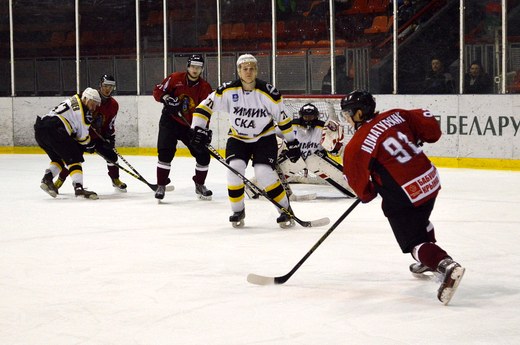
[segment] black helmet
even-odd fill
[[[350,93],[341,100],[342,115],[344,111],[351,117],[353,117],[359,109],[362,112],[361,119],[357,120],[357,121],[353,119],[356,125],[360,125],[365,122],[371,119],[375,116],[375,109],[376,105],[375,100],[371,93],[365,91],[361,91],[357,90]]]
[[[300,123],[305,126],[312,126],[314,121],[318,119],[319,115],[319,111],[317,107],[311,103],[306,103],[300,108],[299,113]]]
[[[116,81],[115,83],[115,78],[111,75],[109,75],[105,74],[101,76],[100,81],[100,86],[104,84],[108,85],[112,85],[115,89]]]
[[[109,95],[107,96],[103,95],[101,91],[100,94],[104,99],[111,96],[112,92],[116,89],[116,85],[115,78],[111,75],[103,74],[100,79],[99,85],[100,91],[102,86],[112,86],[112,90],[111,90]]]
[[[192,64],[195,66],[200,66],[202,69],[204,66],[204,59],[201,54],[194,54],[190,56],[187,61],[187,68],[191,66]]]

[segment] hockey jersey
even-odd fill
[[[437,141],[441,136],[440,126],[430,111],[422,109],[405,110],[401,109],[393,109],[376,115],[373,119],[363,124],[355,133],[345,148],[343,164],[344,170],[348,183],[363,202],[368,202],[380,194],[385,203],[397,205],[403,202],[417,206],[436,196],[441,187],[439,177],[436,169],[422,150],[420,143],[425,142],[432,143]]]
[[[117,115],[119,107],[118,103],[113,97],[109,97],[102,100],[101,104],[94,113],[92,123],[90,129],[90,135],[93,140],[99,138],[98,134],[107,139],[115,135],[115,122]]]
[[[195,107],[209,95],[212,91],[210,84],[200,77],[197,82],[190,82],[187,76],[187,72],[174,72],[167,77],[159,84],[154,87],[153,96],[156,101],[161,102],[163,96],[167,94],[173,97],[178,97],[181,103],[181,107],[180,111],[185,119],[190,123],[192,122],[192,118]],[[171,118],[184,126],[188,126],[183,119],[177,116],[177,114],[172,114]]]
[[[68,134],[81,144],[86,146],[90,141],[89,129],[92,119],[92,115],[88,109],[82,104],[80,96],[76,94],[73,96],[61,102],[61,103],[46,114],[38,117],[43,118],[50,116],[56,116],[61,120],[65,127]]]
[[[255,142],[261,138],[266,136],[275,134],[275,124],[277,124],[280,130],[287,141],[293,141],[295,137],[292,126],[291,118],[287,115],[287,111],[283,101],[283,98],[277,89],[269,83],[256,79],[256,87],[251,91],[243,90],[241,82],[239,79],[232,82],[225,83],[212,93],[203,101],[198,105],[193,114],[193,118],[192,129],[196,126],[204,128],[215,112],[223,112],[228,114],[230,127],[228,135],[244,142]]]
[[[300,121],[293,121],[293,125],[296,137],[300,143],[301,157],[305,160],[309,156],[317,151],[323,151],[324,149],[321,144],[322,138],[322,133],[324,122],[320,120],[315,120],[313,126],[306,126],[301,124]]]

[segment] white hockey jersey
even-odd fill
[[[324,150],[321,144],[322,139],[323,121],[317,120],[313,126],[309,127],[302,125],[297,121],[293,122],[293,125],[296,137],[300,143],[301,156],[305,160],[309,156],[315,152]]]
[[[295,137],[293,131],[291,118],[287,114],[286,108],[283,101],[283,97],[275,87],[261,80],[257,79],[255,89],[251,91],[244,91],[241,82],[239,79],[232,82],[225,83],[212,93],[203,101],[198,105],[193,114],[192,128],[199,127],[205,128],[211,117],[214,112],[224,112],[228,114],[230,127],[228,135],[244,142],[255,142],[261,138],[266,136],[275,134],[275,124],[277,124],[285,138],[288,142],[293,141]]]
[[[69,135],[84,146],[90,142],[89,130],[90,124],[92,120],[92,116],[89,110],[84,108],[79,95],[77,94],[73,96],[61,102],[61,103],[46,114],[42,116],[40,116],[42,119],[48,116],[57,116],[63,123]]]

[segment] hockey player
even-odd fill
[[[226,159],[229,165],[243,175],[250,159],[254,167],[255,175],[259,184],[271,198],[288,210],[290,206],[288,198],[274,169],[277,156],[277,144],[275,132],[275,122],[288,142],[288,157],[295,162],[300,156],[299,143],[295,137],[292,126],[291,119],[287,114],[283,99],[279,91],[272,85],[257,78],[258,70],[256,58],[250,54],[240,55],[236,64],[239,79],[222,85],[201,103],[195,110],[192,125],[194,132],[192,143],[202,149],[209,141],[208,135],[207,124],[214,112],[221,111],[229,115],[230,130],[226,146]],[[229,219],[233,226],[240,227],[244,225],[245,212],[244,195],[244,181],[229,169],[227,175],[228,193],[233,213]],[[282,227],[294,226],[294,222],[286,213],[281,213],[276,222]]]
[[[35,138],[40,147],[45,151],[51,160],[50,166],[46,171],[39,187],[53,197],[57,197],[58,191],[53,182],[53,178],[59,174],[62,170],[67,168],[70,173],[76,195],[91,199],[99,198],[95,192],[84,190],[83,183],[82,162],[84,162],[83,153],[83,148],[90,143],[89,127],[92,120],[92,114],[102,102],[98,91],[91,88],[86,88],[81,95],[75,95],[65,100],[45,115],[39,115],[34,126],[35,132]]]
[[[334,156],[338,156],[342,150],[343,146],[344,131],[343,126],[332,120],[325,122],[319,119],[320,114],[318,108],[311,103],[307,103],[300,108],[297,119],[293,120],[293,126],[295,131],[296,137],[300,143],[300,147],[303,159],[293,163],[285,159],[283,150],[279,158],[279,165],[288,180],[304,169],[311,172],[333,186],[348,197],[354,197],[353,192],[343,177],[343,167],[329,156],[328,152]]]
[[[174,72],[153,88],[153,96],[156,101],[163,103],[162,115],[160,120],[157,146],[158,150],[157,179],[158,188],[155,194],[155,199],[162,200],[165,195],[166,186],[170,181],[169,177],[172,161],[175,155],[178,141],[183,142],[188,148],[191,154],[196,160],[195,174],[192,178],[195,184],[195,192],[201,200],[212,200],[212,191],[206,188],[205,183],[210,161],[210,154],[205,150],[195,151],[190,143],[192,115],[196,106],[212,92],[210,84],[201,77],[204,66],[204,60],[202,55],[194,54],[187,59],[187,72]]]
[[[415,275],[427,272],[436,272],[442,276],[442,282],[438,290],[438,299],[446,305],[450,301],[463,275],[465,270],[440,247],[436,243],[433,224],[429,220],[438,193],[441,188],[438,171],[422,150],[421,143],[425,142],[430,143],[436,142],[441,136],[440,126],[431,112],[423,109],[406,110],[402,109],[393,109],[380,113],[375,111],[376,102],[373,96],[365,91],[354,91],[341,100],[342,117],[355,128],[356,132],[345,148],[344,161],[344,172],[348,181],[363,203],[371,202],[378,194],[382,197],[382,209],[389,222],[395,237],[403,253],[410,253],[417,262],[410,266],[411,272]]]
[[[114,150],[115,146],[115,123],[119,107],[118,102],[111,96],[116,87],[116,83],[113,76],[105,74],[100,78],[98,91],[101,97],[101,104],[93,114],[92,122],[89,131],[91,142],[85,149],[90,153],[97,152],[107,160],[107,164],[108,174],[114,187],[119,191],[126,192],[127,185],[119,179],[119,168],[113,163],[117,163],[118,157]],[[68,173],[67,169],[63,169],[55,183],[55,187],[59,189],[63,183]]]

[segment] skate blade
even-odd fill
[[[40,188],[52,197],[56,199],[57,193],[49,188],[45,183],[41,183]]]
[[[245,224],[244,220],[240,220],[239,222],[231,222],[233,227],[236,228],[243,228]]]
[[[292,219],[287,222],[279,223],[278,223],[280,227],[280,228],[285,229],[293,228],[295,225],[295,221]]]
[[[198,199],[206,201],[208,201],[212,200],[212,196],[211,195],[209,196],[204,196],[200,194],[198,194],[197,193]]]
[[[91,200],[95,200],[99,199],[98,195],[96,194],[92,194],[88,196],[84,196],[87,198]]]
[[[114,187],[115,191],[122,193],[127,193],[127,189],[121,189],[115,186]]]
[[[450,301],[455,293],[465,272],[465,269],[461,267],[456,267],[451,274],[451,279],[455,280],[454,281],[453,285],[451,287],[443,289],[439,297],[439,300],[445,305],[447,305]]]

